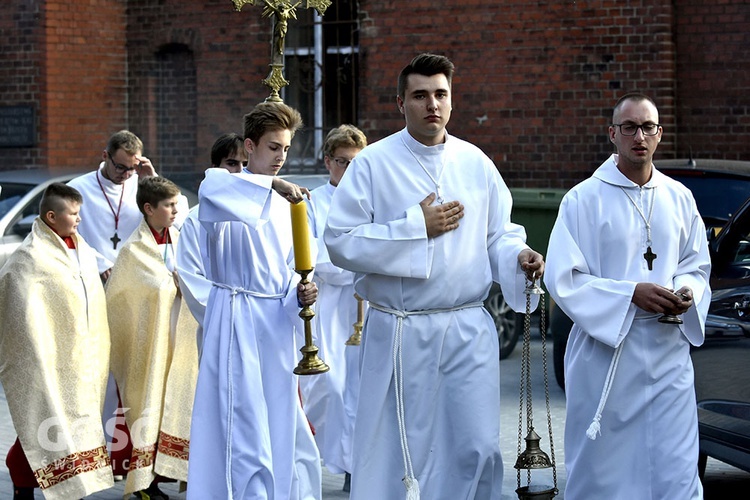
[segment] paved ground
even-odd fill
[[[502,427],[501,446],[505,467],[503,500],[516,499],[517,475],[513,468],[517,455],[517,449],[521,344],[516,349],[509,358],[501,362],[501,423]],[[732,499],[746,499],[750,490],[750,474],[709,458],[705,479],[705,500]],[[550,403],[555,455],[557,463],[557,487],[563,492],[565,481],[563,446],[564,414],[565,397],[562,390],[556,385],[552,371],[552,361],[551,342],[548,346]],[[534,423],[537,431],[542,438],[541,447],[547,453],[551,453],[545,413],[541,342],[537,334],[531,341],[531,366],[534,414]],[[5,455],[15,438],[6,403],[4,393],[0,387],[0,474],[0,499],[11,499],[12,486],[4,460]],[[323,500],[349,499],[349,495],[342,491],[343,475],[330,475],[324,468],[323,483]],[[87,500],[122,500],[122,483],[109,490],[87,497]],[[533,472],[532,483],[553,485],[552,469]],[[175,485],[165,485],[164,490],[175,500],[185,499],[185,493],[178,494]],[[35,497],[42,500],[41,492]],[[525,473],[521,478],[525,485]],[[561,493],[555,498],[564,498]]]

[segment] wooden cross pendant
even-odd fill
[[[115,232],[114,236],[111,238],[110,239],[113,243],[113,249],[115,249],[116,251],[117,245],[121,240],[118,236],[119,235]]]
[[[646,253],[643,254],[644,259],[647,261],[648,267],[649,270],[653,270],[653,261],[657,258],[657,254],[653,253],[651,247],[649,246],[648,245]]]

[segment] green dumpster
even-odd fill
[[[527,243],[534,250],[546,255],[549,237],[558,213],[558,209],[563,197],[567,190],[561,189],[517,188],[510,189],[513,199],[513,207],[511,215],[512,221],[525,227],[527,235]]]
[[[512,221],[525,227],[527,235],[527,244],[534,250],[544,255],[546,260],[550,235],[556,219],[559,207],[563,197],[567,190],[563,189],[516,188],[511,190],[513,205],[511,216]],[[551,308],[551,299],[547,296],[545,302],[548,319]],[[545,289],[543,283],[538,283]]]
[[[557,189],[512,188],[513,208],[511,215],[511,220],[525,227],[527,235],[527,242],[531,248],[546,256],[547,248],[550,234],[557,216],[558,209],[562,199],[567,190]],[[501,359],[505,358],[513,352],[518,339],[523,333],[524,320],[522,314],[517,314],[506,305],[500,287],[494,283],[485,302],[485,307],[493,318],[497,330],[500,350],[499,355]],[[546,312],[550,310],[550,300],[546,300]]]

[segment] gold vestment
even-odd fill
[[[3,385],[14,426],[28,461],[47,500],[80,498],[113,486],[113,478],[101,418],[104,394],[108,377],[110,344],[104,292],[97,268],[94,252],[79,235],[75,235],[76,252],[70,253],[63,240],[37,217],[30,233],[0,271],[0,381]]]
[[[157,474],[182,481],[187,481],[190,425],[198,366],[196,338],[197,323],[178,293],[172,274],[165,265],[165,258],[155,240],[148,225],[144,220],[123,247],[118,256],[107,284],[106,295],[112,343],[111,369],[118,384],[133,445],[133,449],[124,494],[146,489]],[[173,246],[177,241],[179,232],[170,227],[170,236]]]

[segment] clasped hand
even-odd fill
[[[662,314],[680,315],[686,312],[693,304],[693,293],[691,289],[687,287],[683,287],[675,292],[667,288],[654,283],[638,283],[633,294],[632,301],[635,305],[648,312]]]

